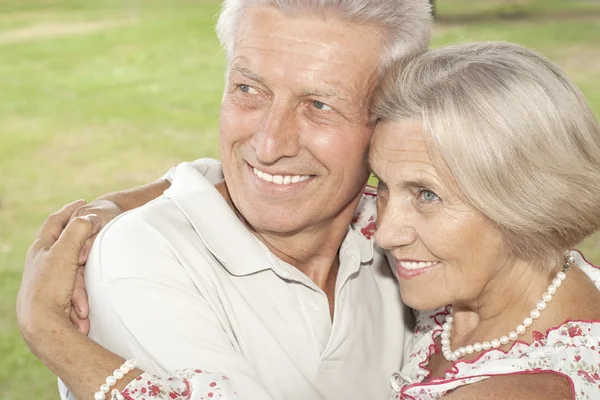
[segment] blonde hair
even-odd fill
[[[385,78],[373,108],[374,119],[397,121],[420,121],[423,125],[430,153],[438,170],[447,170],[464,198],[502,230],[510,246],[521,259],[555,266],[560,254],[600,228],[600,127],[583,96],[558,67],[536,52],[514,44],[499,42],[486,42],[454,45],[426,53],[409,62],[396,65]]]
[[[386,39],[380,62],[380,67],[382,71],[397,60],[423,53],[429,47],[431,20],[431,10],[428,2],[424,0],[224,0],[217,25],[217,34],[229,60],[234,50],[236,30],[245,11],[249,6],[264,5],[273,6],[290,16],[298,12],[324,17],[333,16],[341,19],[368,25],[381,30]]]

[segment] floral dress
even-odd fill
[[[137,377],[119,394],[113,394],[110,400],[120,400],[124,399],[129,400],[156,400],[160,399],[171,400],[239,400],[231,382],[227,377],[221,374],[212,373],[196,369],[185,369],[180,370],[166,378],[161,378],[148,373],[144,373]]]
[[[401,371],[393,374],[390,380],[393,392],[389,400],[417,400],[436,399],[445,395],[462,386],[475,383],[497,375],[510,375],[528,373],[553,373],[561,375],[570,380],[572,391],[576,400],[600,400],[600,320],[568,320],[561,325],[547,330],[546,333],[533,332],[534,341],[530,344],[520,341],[515,342],[507,352],[500,349],[493,349],[483,352],[475,360],[454,362],[443,378],[434,378],[425,382],[431,373],[427,368],[430,357],[438,350],[434,341],[441,333],[445,317],[449,312],[449,307],[434,311],[418,313],[415,333],[407,360]],[[574,251],[575,261],[580,267],[594,282],[600,291],[600,269],[587,263],[579,252]]]

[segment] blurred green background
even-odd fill
[[[57,399],[56,379],[26,349],[16,328],[14,306],[26,251],[43,219],[66,202],[83,197],[90,200],[104,193],[152,181],[178,162],[203,157],[218,157],[217,141],[218,115],[224,72],[223,57],[214,33],[215,17],[219,9],[219,1],[181,0],[0,0],[0,397],[5,400]],[[584,92],[596,114],[600,116],[600,0],[439,0],[435,2],[440,21],[434,29],[434,46],[461,40],[498,39],[514,41],[539,50],[564,67]],[[600,237],[598,233],[581,246],[592,262],[600,263]]]

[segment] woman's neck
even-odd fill
[[[486,285],[477,298],[467,302],[458,302],[453,305],[453,315],[454,319],[451,342],[453,348],[490,340],[503,336],[514,330],[535,307],[556,274],[557,270],[543,269],[523,261],[516,261],[501,268],[493,279]],[[545,318],[534,321],[534,329],[536,324],[542,325]],[[552,303],[547,306],[552,309]],[[542,318],[545,311],[542,311]]]

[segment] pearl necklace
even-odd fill
[[[548,303],[566,278],[566,272],[570,269],[571,265],[574,261],[574,257],[569,252],[565,252],[565,264],[563,270],[558,272],[542,297],[536,304],[536,308],[532,310],[528,316],[512,331],[507,335],[496,338],[490,341],[478,342],[471,345],[463,346],[452,352],[450,345],[451,330],[453,325],[452,308],[450,308],[450,313],[446,316],[444,324],[442,325],[441,342],[441,348],[443,356],[447,361],[454,362],[468,354],[495,349],[510,342],[515,342],[519,336],[525,333],[527,329],[532,325],[534,320],[540,318],[541,312],[546,309]]]

